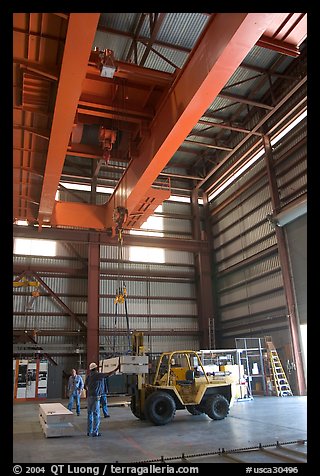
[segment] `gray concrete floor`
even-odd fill
[[[172,423],[164,426],[155,426],[146,421],[141,421],[134,417],[129,407],[124,405],[126,398],[109,396],[109,410],[111,418],[101,420],[100,430],[103,435],[99,438],[86,437],[86,402],[82,400],[80,417],[74,416],[75,432],[73,436],[52,438],[45,437],[39,422],[39,404],[34,402],[15,403],[13,407],[13,463],[126,463],[158,460],[162,457],[171,458],[171,462],[181,462],[181,454],[190,455],[189,462],[217,462],[217,457],[208,455],[198,459],[192,455],[203,453],[213,453],[223,449],[227,450],[268,445],[275,445],[277,441],[281,443],[288,443],[307,439],[307,397],[255,397],[254,400],[235,403],[226,419],[215,422],[205,415],[192,416],[185,410],[178,410]],[[264,462],[260,452],[256,451],[250,455],[250,462]],[[269,462],[285,462],[272,454],[267,457]],[[68,400],[53,400],[66,406]],[[303,453],[307,452],[306,445],[301,445]],[[54,401],[46,399],[46,403]]]

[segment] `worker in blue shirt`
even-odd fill
[[[70,377],[69,377],[67,390],[68,392],[69,402],[67,407],[71,412],[73,407],[74,401],[75,398],[76,400],[76,412],[79,417],[80,413],[80,396],[82,391],[84,387],[84,383],[82,378],[79,374],[78,376],[76,369],[72,369],[72,373]]]
[[[108,373],[101,373],[98,371],[98,367],[96,363],[92,362],[89,366],[90,373],[86,377],[84,386],[87,392],[87,412],[88,416],[87,421],[87,436],[99,437],[102,434],[99,432],[100,422],[100,400],[105,391],[105,384],[104,382],[105,378],[117,371],[119,368],[119,364],[115,369]]]
[[[108,378],[110,377],[106,377],[103,381],[103,392],[101,395],[100,402],[102,409],[104,417],[105,418],[109,418],[110,416],[108,410],[107,402],[108,384]]]

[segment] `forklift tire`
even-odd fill
[[[188,412],[192,415],[200,415],[204,413],[204,412],[199,409],[197,405],[187,405],[186,408]]]
[[[136,402],[135,394],[134,396],[133,394],[131,398],[130,407],[131,411],[135,417],[141,420],[145,420],[146,418],[143,412],[139,412],[139,409],[137,409]]]
[[[174,417],[176,410],[176,405],[174,399],[167,393],[159,391],[155,391],[146,398],[145,405],[145,413],[147,417],[150,421],[156,425],[164,425],[172,421]]]
[[[219,394],[217,394],[207,399],[205,405],[205,412],[211,419],[218,420],[224,419],[228,414],[229,412],[229,403],[227,399],[223,396]]]

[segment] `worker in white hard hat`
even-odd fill
[[[102,373],[98,371],[98,367],[96,363],[92,362],[89,366],[90,373],[87,375],[84,386],[85,386],[87,393],[87,412],[88,416],[87,421],[87,436],[99,437],[102,434],[99,432],[100,422],[100,400],[101,396],[104,392],[104,379],[116,372],[119,368],[119,364],[115,369],[110,372],[106,373]]]

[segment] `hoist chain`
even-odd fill
[[[130,351],[131,347],[131,343],[130,334],[128,314],[127,303],[127,291],[126,286],[124,282],[123,261],[123,234],[122,236],[123,227],[122,229],[123,224],[126,220],[128,212],[124,207],[118,207],[114,210],[114,214],[113,218],[117,225],[116,228],[116,232],[118,236],[118,255],[117,259],[118,263],[118,271],[117,282],[116,295],[114,300],[115,308],[115,321],[114,323],[115,331],[117,326],[118,308],[118,304],[125,304],[125,312],[127,329],[127,333],[129,346],[128,350]],[[114,352],[115,350],[115,334],[114,336]]]

